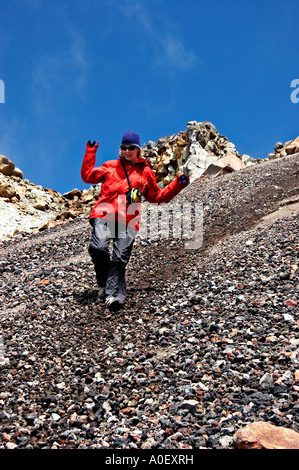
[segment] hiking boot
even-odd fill
[[[121,305],[117,299],[111,296],[106,298],[105,305],[111,311],[115,311],[120,309],[121,307]]]

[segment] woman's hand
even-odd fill
[[[87,143],[87,146],[90,147],[97,147],[100,145],[94,141],[90,141],[90,139]]]

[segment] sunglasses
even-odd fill
[[[127,150],[132,151],[139,147],[137,147],[133,145],[128,146],[122,145],[120,146],[121,150]]]

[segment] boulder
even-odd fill
[[[62,196],[66,198],[71,200],[75,198],[80,198],[82,193],[81,191],[76,188],[68,192],[63,194]]]
[[[291,155],[299,152],[299,137],[296,138],[296,139],[287,143],[286,142],[285,149],[287,155]]]
[[[1,179],[0,184],[0,197],[11,199],[16,193],[15,189],[12,185],[5,181],[4,183]]]
[[[282,142],[277,142],[274,147],[274,151],[277,152],[279,152],[284,146]]]
[[[10,160],[6,157],[2,155],[0,155],[0,173],[7,176],[12,176],[15,169],[15,164]]]
[[[212,163],[216,162],[217,158],[218,157],[210,155],[205,149],[204,150],[201,146],[197,141],[193,141],[190,146],[190,153],[188,157],[187,161],[185,165],[186,170],[191,180],[191,182],[200,177],[205,171]]]
[[[42,211],[46,211],[48,207],[48,201],[42,198],[38,197],[37,197],[34,202],[33,206],[34,208]]]
[[[260,421],[251,423],[236,432],[233,439],[235,448],[240,449],[299,449],[299,433],[298,433],[291,429],[275,426],[269,423]]]
[[[22,170],[21,170],[18,168],[16,166],[13,172],[13,176],[17,177],[18,178],[23,179],[23,174]]]
[[[216,160],[215,163],[210,164],[203,174],[203,176],[217,176],[221,175],[235,171],[238,171],[246,167],[246,163],[242,159],[242,158],[234,154],[230,154]]]

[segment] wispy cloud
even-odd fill
[[[201,62],[196,53],[186,47],[183,38],[178,35],[180,34],[169,33],[165,33],[166,25],[162,35],[158,30],[148,8],[148,3],[143,0],[124,0],[121,2],[114,0],[110,0],[107,2],[104,0],[106,6],[110,6],[114,9],[118,9],[122,14],[128,18],[132,18],[140,28],[152,44],[155,57],[155,64],[172,67],[173,69],[186,70],[193,66],[197,62]]]
[[[162,39],[161,47],[163,47],[165,55],[166,61],[171,65],[179,69],[188,69],[195,64],[198,58],[197,58],[196,54],[191,51],[186,50],[185,46],[179,38],[171,36]]]
[[[73,29],[70,34],[71,34],[71,43],[69,51],[69,62],[70,66],[76,74],[75,87],[78,92],[82,91],[87,87],[88,83],[88,77],[87,70],[90,70],[90,65],[87,57],[86,48],[86,44],[85,39],[82,34],[77,31]]]
[[[89,78],[87,72],[90,68],[87,57],[85,40],[83,35],[73,27],[69,32],[69,40],[60,51],[50,52],[46,52],[41,56],[35,57],[32,67],[32,89],[35,96],[35,109],[39,114],[44,112],[45,101],[50,106],[51,100],[56,97],[71,90],[73,94],[83,96],[84,91],[87,87]],[[42,96],[42,103],[38,102]]]

